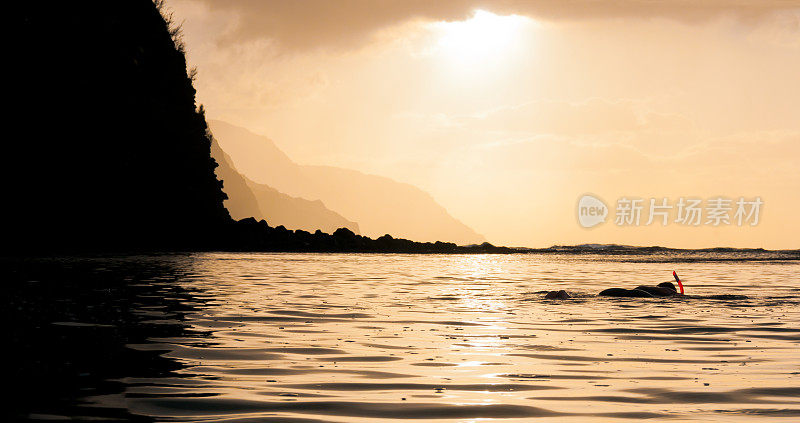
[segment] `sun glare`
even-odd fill
[[[439,33],[437,46],[439,50],[453,60],[463,63],[471,63],[491,59],[509,52],[518,41],[520,30],[527,19],[518,15],[501,16],[482,10],[476,10],[472,18],[464,21],[450,22],[441,22],[434,24]]]

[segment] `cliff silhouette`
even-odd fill
[[[220,168],[221,181],[214,173],[218,165],[211,155],[212,140],[202,108],[196,104],[192,70],[188,72],[179,30],[163,12],[161,1],[131,0],[116,2],[97,1],[36,3],[16,2],[6,7],[7,27],[15,37],[8,45],[9,80],[6,96],[10,107],[4,159],[7,186],[2,253],[20,254],[32,252],[199,250],[434,252],[512,252],[487,244],[463,248],[450,243],[421,243],[385,236],[373,240],[343,228],[327,233],[272,227],[263,218],[264,188],[242,177],[232,168]],[[231,194],[244,199],[233,209],[236,217],[254,215],[236,222],[224,206],[223,180]]]
[[[191,74],[187,71],[183,48],[176,29],[169,26],[156,4],[148,0],[111,1],[49,2],[45,5],[33,2],[16,2],[7,10],[14,40],[10,45],[9,101],[11,108],[9,123],[12,135],[5,144],[10,147],[6,162],[11,190],[6,209],[12,214],[7,223],[8,242],[20,248],[59,248],[78,249],[83,246],[184,248],[207,244],[230,218],[222,203],[224,195],[214,173],[216,164],[209,154],[210,140],[202,108],[197,108]]]

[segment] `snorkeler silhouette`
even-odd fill
[[[684,295],[684,291],[682,283],[674,270],[673,275],[680,289],[680,294],[672,282],[664,282],[654,286],[641,285],[633,289],[615,288],[610,288],[602,291],[597,295],[601,296],[622,297],[641,298],[664,297]],[[544,299],[568,299],[572,297],[564,290],[558,291],[550,291],[545,295]]]
[[[601,291],[598,295],[602,296],[625,297],[665,297],[678,295],[677,289],[675,287],[671,282],[664,282],[654,286],[641,285],[633,289],[615,288],[611,288]]]

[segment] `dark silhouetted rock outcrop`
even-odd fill
[[[416,242],[385,235],[375,239],[359,235],[346,228],[340,228],[330,234],[317,230],[313,234],[302,230],[291,231],[281,226],[274,228],[269,226],[266,221],[247,218],[232,224],[223,247],[227,250],[262,251],[330,252],[391,253],[513,253],[521,251],[512,248],[491,246],[488,242],[481,245],[459,246],[454,243],[442,242]]]

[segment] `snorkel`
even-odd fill
[[[680,294],[683,295],[684,295],[684,289],[680,279],[677,274],[676,271],[673,271],[673,275],[675,279],[676,280],[680,290]]]

